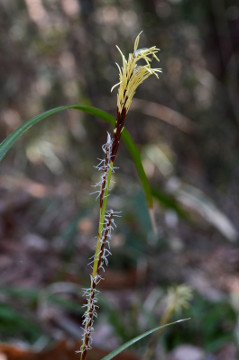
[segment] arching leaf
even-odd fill
[[[66,106],[62,106],[52,109],[33,117],[29,120],[20,126],[7,137],[0,145],[0,161],[2,160],[17,140],[22,135],[33,126],[42,120],[52,115],[64,110],[71,109],[83,111],[100,118],[104,120],[113,126],[114,126],[115,122],[115,118],[110,114],[99,109],[91,106],[85,105],[70,105]],[[143,167],[141,158],[138,150],[130,135],[125,128],[122,133],[122,139],[125,143],[132,157],[139,175],[145,195],[148,207],[152,208],[153,204],[151,191],[148,180]]]

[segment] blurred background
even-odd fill
[[[155,353],[157,358],[176,360],[204,359],[237,360],[239,339],[239,252],[238,241],[239,191],[238,187],[239,171],[239,5],[237,0],[97,0],[28,0],[18,1],[0,0],[0,141],[33,116],[54,107],[78,103],[92,105],[115,115],[117,89],[111,93],[111,88],[118,80],[118,70],[114,62],[121,64],[121,57],[115,46],[117,44],[125,55],[132,51],[135,38],[142,29],[139,48],[154,46],[160,47],[160,66],[163,71],[159,80],[151,77],[138,89],[127,119],[126,126],[138,148],[154,195],[157,235],[153,232],[143,191],[132,159],[125,145],[121,143],[117,161],[118,170],[115,175],[115,182],[109,205],[122,213],[112,240],[112,256],[101,286],[100,311],[95,327],[94,346],[108,351],[144,331],[159,324],[165,305],[165,297],[169,287],[184,283],[193,289],[194,297],[186,311],[173,315],[172,319],[191,317],[189,322],[167,330],[159,340]],[[64,340],[79,340],[81,336],[82,308],[83,300],[81,289],[89,284],[89,257],[93,255],[98,217],[98,203],[90,193],[99,176],[94,166],[102,155],[101,145],[106,142],[106,133],[111,127],[99,119],[75,110],[69,110],[57,114],[39,123],[18,140],[0,165],[0,235],[0,341],[40,352]],[[141,354],[147,346],[146,340],[137,346]],[[140,357],[136,348],[130,356]]]

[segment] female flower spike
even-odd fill
[[[151,68],[151,62],[154,57],[158,62],[159,60],[156,54],[160,50],[155,46],[148,48],[138,49],[139,40],[142,32],[141,31],[137,37],[136,37],[134,45],[134,52],[129,54],[127,61],[121,50],[116,46],[121,55],[123,63],[122,68],[116,63],[119,70],[119,83],[113,86],[112,90],[119,85],[118,93],[117,98],[117,107],[118,113],[123,113],[127,114],[128,111],[137,88],[141,83],[151,75],[155,75],[158,79],[158,74],[162,70],[159,68]],[[137,65],[139,60],[143,60],[147,63],[144,65]]]

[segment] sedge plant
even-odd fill
[[[154,46],[149,48],[138,49],[138,46],[141,33],[135,39],[133,53],[129,53],[128,61],[118,46],[117,48],[122,58],[122,67],[116,64],[119,70],[119,83],[113,86],[112,90],[119,85],[117,96],[117,112],[114,130],[112,135],[108,133],[106,142],[103,146],[104,157],[97,166],[97,169],[102,172],[100,180],[95,186],[99,188],[98,192],[99,202],[99,221],[95,252],[92,263],[92,270],[90,286],[84,293],[87,299],[87,303],[85,305],[86,309],[83,322],[84,330],[80,352],[80,360],[86,360],[87,351],[91,348],[93,327],[94,319],[97,315],[97,286],[102,279],[101,272],[107,264],[107,257],[110,253],[109,249],[111,233],[115,225],[114,217],[119,216],[113,209],[107,210],[107,204],[108,196],[110,191],[112,174],[115,170],[115,161],[118,150],[122,132],[124,128],[126,117],[130,107],[134,95],[138,86],[151,75],[155,75],[158,79],[158,74],[162,70],[159,68],[152,68],[151,63],[153,59],[159,60],[157,56],[158,48]],[[143,65],[138,64],[140,60],[144,61]]]
[[[116,227],[115,218],[120,215],[115,211],[107,208],[107,202],[111,186],[112,179],[112,174],[116,169],[115,162],[121,138],[125,143],[133,159],[144,190],[149,211],[152,209],[152,192],[145,173],[139,153],[130,135],[124,127],[125,121],[134,95],[138,86],[151,75],[155,75],[158,79],[158,75],[162,70],[159,68],[152,68],[151,63],[153,59],[159,61],[157,54],[159,50],[156,46],[148,48],[138,49],[141,32],[135,39],[133,52],[128,55],[128,60],[117,46],[122,58],[122,67],[116,64],[119,70],[119,82],[112,89],[119,86],[117,97],[117,112],[116,119],[111,115],[97,108],[90,106],[81,104],[60,106],[49,110],[32,118],[21,125],[3,140],[0,146],[0,162],[19,138],[33,126],[52,115],[67,109],[76,110],[86,112],[102,119],[114,126],[113,134],[108,133],[106,143],[102,146],[104,157],[96,167],[101,173],[100,181],[96,184],[99,201],[99,216],[98,231],[95,252],[91,262],[92,270],[90,277],[90,288],[83,290],[87,300],[85,305],[86,309],[83,322],[83,330],[82,345],[79,351],[80,355],[80,360],[86,359],[87,351],[91,348],[94,318],[97,316],[97,287],[102,278],[101,274],[108,262],[107,258],[110,253],[109,249],[112,230]],[[174,306],[168,308],[159,326],[140,335],[124,344],[106,356],[103,360],[110,360],[115,356],[136,342],[153,333],[173,324],[179,323],[189,319],[183,319],[167,324],[166,323],[173,311]],[[140,60],[145,63],[142,65],[138,64]],[[153,219],[151,214],[152,226],[153,224]]]
[[[163,326],[165,326],[169,321],[174,313],[178,313],[185,309],[189,307],[189,303],[193,296],[192,289],[187,285],[183,284],[175,287],[171,287],[168,291],[165,300],[166,305],[159,325],[160,329],[155,332],[152,336],[149,342],[142,360],[152,360],[157,345],[157,341],[163,330]]]

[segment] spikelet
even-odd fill
[[[147,48],[138,49],[139,40],[142,32],[140,32],[135,41],[134,45],[134,49],[133,53],[130,53],[127,60],[122,52],[118,46],[116,46],[122,58],[122,68],[116,63],[119,70],[119,82],[112,87],[111,92],[115,87],[119,86],[117,98],[117,107],[120,114],[125,110],[127,114],[133,98],[133,97],[138,86],[146,79],[151,75],[155,75],[158,79],[158,73],[163,71],[159,68],[151,68],[151,62],[153,58],[159,61],[159,60],[156,54],[160,50],[155,46]],[[139,60],[144,60],[146,64],[144,65],[138,65]]]
[[[106,143],[102,146],[102,149],[105,155],[104,159],[99,159],[98,158],[99,162],[95,167],[97,170],[102,172],[100,179],[101,180],[92,186],[96,188],[98,187],[100,189],[90,193],[93,194],[97,194],[97,198],[101,197],[100,198],[100,209],[102,206],[106,188],[110,189],[111,181],[109,185],[107,182],[107,179],[110,168],[112,172],[114,172],[116,168],[110,161],[112,152],[112,147],[113,141],[110,134],[107,131],[107,139]]]
[[[109,249],[110,247],[110,242],[112,231],[116,226],[113,216],[120,216],[116,214],[111,210],[106,213],[105,217],[105,221],[103,229],[102,236],[100,240],[100,249],[98,253],[94,256],[94,260],[90,264],[95,261],[96,256],[98,265],[97,268],[97,272],[95,276],[91,276],[91,283],[90,288],[84,289],[83,294],[87,299],[87,303],[82,306],[87,308],[83,316],[83,320],[84,332],[82,340],[82,345],[80,351],[83,357],[86,352],[91,348],[92,340],[92,334],[94,330],[93,323],[94,325],[94,320],[97,316],[97,307],[98,309],[97,301],[97,297],[98,291],[96,288],[100,281],[103,279],[100,274],[101,269],[105,272],[104,265],[108,266],[108,256],[112,254]]]

